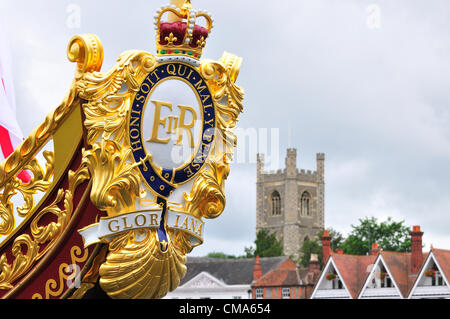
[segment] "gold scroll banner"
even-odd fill
[[[125,214],[118,216],[101,218],[99,222],[78,231],[83,239],[86,248],[94,244],[111,242],[116,236],[129,231],[144,229],[157,229],[161,226],[162,210],[143,210],[141,211]],[[167,214],[166,221],[167,227],[173,229],[188,233],[190,235],[189,239],[193,247],[199,246],[204,242],[203,238],[204,222],[190,215],[184,213],[176,212],[169,210]]]

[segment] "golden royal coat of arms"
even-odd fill
[[[103,47],[95,35],[77,35],[69,42],[68,53],[69,60],[77,63],[76,75],[70,91],[62,103],[0,167],[0,298],[82,298],[97,285],[111,298],[161,298],[178,287],[186,272],[186,255],[202,243],[207,220],[219,217],[225,209],[225,186],[236,141],[233,131],[243,108],[243,90],[235,84],[242,62],[241,58],[225,52],[219,61],[202,60],[202,51],[213,27],[213,21],[209,13],[195,10],[189,1],[175,1],[170,5],[160,8],[155,17],[157,55],[135,50],[123,53],[109,72],[100,72],[103,60]],[[27,169],[33,177],[26,185],[16,175]],[[51,140],[55,151],[42,151]],[[38,158],[38,153],[43,153],[45,168]],[[76,281],[79,285],[66,285]]]

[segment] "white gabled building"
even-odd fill
[[[430,253],[427,258],[415,283],[408,297],[409,299],[428,298],[450,299],[450,287],[449,283],[450,261],[450,251],[432,248]]]
[[[325,231],[322,240],[324,258],[327,262],[313,291],[311,298],[317,299],[321,298],[338,299],[348,298],[359,299],[395,299],[418,298],[450,298],[450,287],[448,279],[450,278],[450,250],[433,249],[428,253],[422,253],[422,233],[419,226],[414,226],[411,235],[411,253],[406,253],[382,251],[376,243],[372,247],[371,255],[367,256],[344,255],[342,251],[335,253],[331,251],[329,234]]]
[[[180,286],[174,291],[168,294],[164,299],[252,299],[252,294],[251,286],[254,280],[254,275],[255,259],[225,259],[192,257],[188,257],[187,268],[187,274],[181,281]],[[260,258],[261,276],[275,269],[287,259],[287,257],[275,257],[271,258]]]
[[[165,298],[172,299],[249,299],[250,284],[230,285],[206,272],[202,272],[170,294]]]
[[[361,291],[359,294],[358,299],[402,299],[402,294],[397,284],[395,279],[383,257],[385,253],[381,251],[378,255],[376,260],[374,264],[368,267],[367,271],[369,274]],[[398,255],[399,258],[404,259],[406,258],[401,255]]]
[[[334,260],[335,258],[333,254],[329,259],[321,275],[311,296],[311,299],[351,299],[353,298],[349,290],[346,285],[342,276]]]

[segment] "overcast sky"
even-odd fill
[[[279,147],[268,151],[269,155],[281,161],[272,163],[272,169],[283,168],[287,146],[298,148],[298,167],[315,170],[315,153],[326,153],[326,225],[346,234],[359,218],[375,216],[383,221],[390,215],[396,220],[404,220],[407,226],[422,225],[425,245],[450,249],[450,3],[446,0],[421,1],[405,0],[281,0],[277,1],[235,0],[192,0],[196,8],[209,10],[215,18],[215,26],[203,55],[211,59],[218,59],[224,50],[243,56],[244,62],[238,82],[246,91],[245,110],[238,127],[246,129],[279,129]],[[19,122],[26,136],[44,120],[45,116],[60,103],[70,86],[75,67],[66,60],[66,48],[69,40],[74,34],[95,33],[102,39],[105,52],[103,71],[110,69],[124,50],[139,49],[155,53],[153,18],[156,9],[169,0],[114,1],[0,0],[0,19],[9,33],[14,63],[14,71]],[[242,139],[239,150],[246,152],[246,162],[234,164],[227,186],[228,207],[219,219],[207,222],[205,244],[194,251],[192,255],[203,255],[215,250],[231,254],[243,254],[245,246],[251,246],[255,238],[256,211],[256,154],[243,149]],[[80,11],[80,25],[72,18]],[[268,134],[260,134],[259,138],[267,138]]]

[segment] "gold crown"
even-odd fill
[[[177,8],[177,6],[173,5],[162,7],[158,10],[155,16],[156,41],[157,45],[157,56],[184,56],[198,60],[201,58],[203,49],[205,47],[207,39],[212,30],[214,21],[208,12],[199,10],[193,10],[190,0],[186,0],[182,6]],[[195,24],[200,17],[206,19],[206,27]],[[163,15],[167,13],[171,14],[172,21],[162,21]]]

